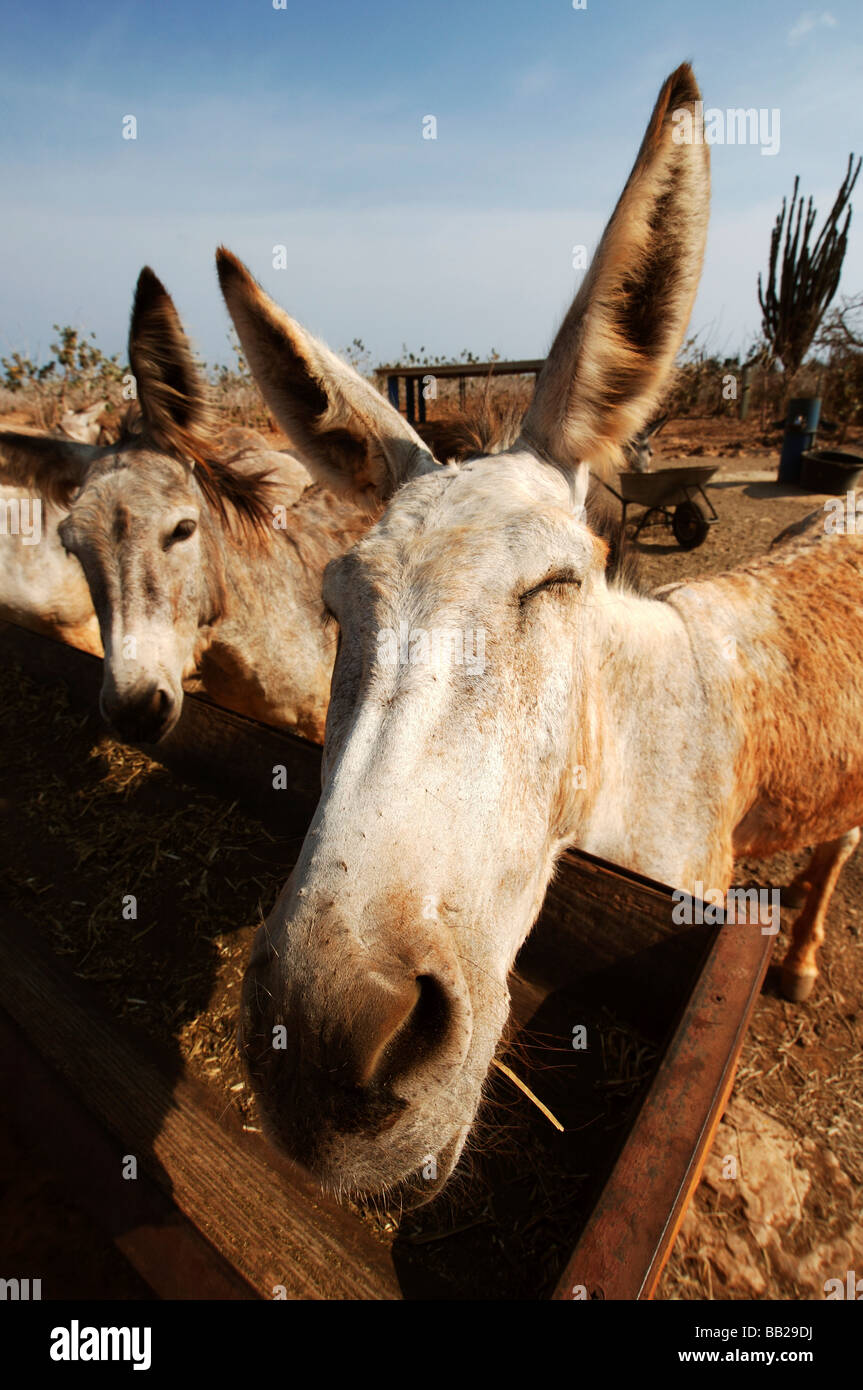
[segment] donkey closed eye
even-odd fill
[[[581,578],[572,572],[567,571],[550,575],[539,583],[520,594],[518,602],[522,606],[541,592],[558,592],[570,587],[579,588],[581,584]]]
[[[176,543],[188,539],[193,535],[197,528],[197,522],[193,519],[182,519],[167,536],[163,542],[163,546],[166,550]]]

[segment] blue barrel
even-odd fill
[[[779,482],[800,485],[803,453],[811,449],[814,442],[820,416],[821,397],[792,398],[788,404],[782,448],[777,478]]]

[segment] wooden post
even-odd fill
[[[415,379],[412,377],[405,377],[406,395],[406,418],[411,423],[415,423]]]

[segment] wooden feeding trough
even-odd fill
[[[194,1076],[187,1059],[113,1013],[101,992],[51,952],[35,909],[28,920],[0,889],[0,1055],[16,1124],[33,1148],[49,1154],[63,1134],[63,1171],[77,1205],[89,1212],[158,1295],[170,1298],[650,1298],[727,1100],[747,1022],[763,978],[772,938],[748,927],[674,926],[671,889],[580,853],[565,854],[538,923],[522,951],[513,983],[514,1044],[506,1060],[560,1119],[563,1133],[548,1123],[499,1072],[494,1072],[477,1146],[439,1200],[397,1221],[336,1205],[234,1115],[221,1092]],[[188,696],[182,720],[157,755],[178,777],[242,801],[262,837],[276,825],[298,844],[319,795],[319,749]],[[101,677],[99,660],[7,624],[0,632],[3,668],[16,663],[28,678],[62,683],[92,711]],[[0,844],[3,883],[24,849],[9,816]],[[23,735],[5,724],[7,767]],[[131,1154],[138,1160],[138,1181],[123,1181],[123,1162]],[[53,777],[64,777],[60,742],[51,753]],[[272,769],[284,766],[288,790],[274,790]],[[80,897],[87,899],[86,865],[80,873]]]

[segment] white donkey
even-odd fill
[[[400,1182],[422,1190],[431,1155],[445,1180],[465,1143],[509,1009],[508,972],[537,915],[560,852],[574,845],[699,896],[728,890],[736,857],[817,845],[811,891],[784,968],[785,986],[798,999],[812,987],[827,895],[863,817],[863,541],[850,535],[785,547],[746,568],[647,598],[606,583],[603,544],[583,522],[589,461],[609,466],[651,415],[685,331],[700,273],[708,216],[708,147],[697,137],[701,94],[686,64],[661,89],[635,165],[536,387],[519,441],[504,455],[440,467],[383,399],[267,298],[231,258],[220,259],[222,286],[249,362],[272,409],[322,479],[390,502],[370,534],[327,568],[322,593],[341,633],[327,724],[322,797],[296,867],[256,943],[243,992],[242,1042],[269,1130],[287,1150],[336,1190],[382,1191]],[[460,661],[458,643],[432,641],[451,632],[484,635],[483,663]],[[760,919],[729,931],[763,930]]]
[[[102,654],[98,624],[84,575],[77,561],[66,553],[57,531],[67,511],[33,489],[5,482],[3,450],[0,445],[0,620],[8,620],[57,638],[98,656]],[[60,422],[61,437],[47,432],[35,432],[40,439],[53,440],[59,455],[63,448],[63,438],[92,443],[98,439],[101,427],[97,421],[108,403],[101,400],[86,410],[66,412]]]
[[[103,654],[98,624],[85,577],[77,561],[66,553],[58,535],[58,528],[66,514],[65,509],[30,487],[0,483],[0,618],[57,638],[95,655]],[[3,472],[0,449],[0,478]]]

